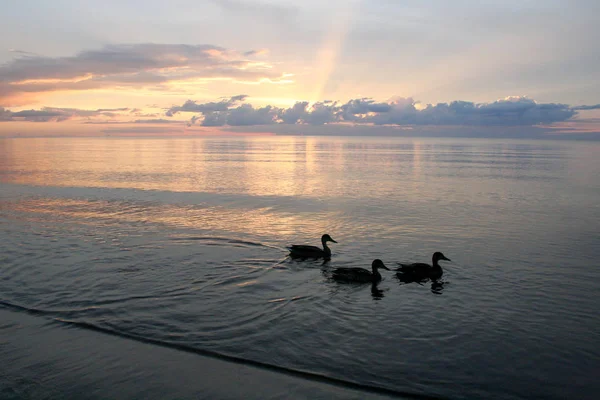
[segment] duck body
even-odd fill
[[[324,249],[320,248],[316,246],[304,245],[293,245],[289,247],[291,257],[298,258],[304,257],[309,258],[314,258],[331,257],[331,251],[328,247]]]
[[[306,245],[292,245],[288,248],[290,252],[290,256],[293,258],[331,258],[331,249],[327,246],[327,242],[338,243],[331,238],[328,234],[322,235],[321,241],[324,248],[320,248],[316,246]]]
[[[442,268],[439,264],[440,260],[452,261],[439,252],[435,252],[432,257],[432,265],[424,263],[402,264],[398,263],[399,266],[397,276],[403,280],[408,280],[419,281],[427,279],[436,280],[440,279],[443,274]]]
[[[337,281],[347,282],[366,283],[366,282],[375,283],[381,281],[382,277],[378,270],[380,268],[390,270],[383,263],[381,260],[377,259],[372,262],[372,271],[358,267],[352,267],[338,268],[333,271],[332,278]]]
[[[398,275],[401,275],[406,278],[410,278],[412,280],[421,280],[430,279],[435,280],[439,279],[443,275],[443,271],[441,267],[437,266],[437,267],[424,263],[415,263],[413,264],[399,264]]]

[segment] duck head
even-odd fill
[[[324,234],[321,239],[323,244],[327,242],[331,242],[336,243],[338,242],[331,238],[332,237],[328,234]]]
[[[443,253],[439,252],[435,252],[433,255],[433,262],[436,263],[440,260],[444,260],[451,261],[451,260],[443,255]]]
[[[373,270],[377,270],[379,268],[390,270],[389,268],[385,266],[383,262],[379,259],[375,259],[372,263],[372,268]]]

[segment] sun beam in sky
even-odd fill
[[[317,60],[315,64],[314,79],[315,83],[313,92],[309,100],[312,104],[324,100],[323,96],[324,92],[337,63],[340,53],[352,24],[361,6],[361,0],[349,0],[346,7],[342,7],[335,10],[331,20],[331,24],[317,54]]]

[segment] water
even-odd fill
[[[0,297],[3,307],[16,311],[14,305],[38,313],[36,318],[85,324],[116,332],[404,392],[451,398],[593,398],[600,386],[597,376],[600,366],[600,271],[596,257],[600,244],[600,144],[591,142],[452,139],[287,137],[219,138],[56,138],[0,140]],[[375,257],[394,267],[396,262],[429,261],[434,251],[443,251],[453,262],[445,262],[442,286],[403,284],[388,270],[375,292],[369,285],[344,285],[329,280],[331,269],[342,266],[368,266]],[[292,243],[318,244],[323,232],[335,238],[331,263],[291,261],[284,247]],[[42,368],[32,360],[31,369]]]

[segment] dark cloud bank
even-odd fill
[[[217,101],[202,103],[190,100],[166,110],[164,118],[139,119],[128,121],[97,121],[95,117],[111,119],[120,116],[136,115],[136,109],[123,108],[87,110],[45,107],[38,110],[26,110],[15,112],[0,107],[0,121],[31,121],[35,122],[62,121],[75,118],[82,118],[93,124],[124,124],[133,123],[141,125],[166,124],[208,127],[217,127],[232,132],[269,132],[278,134],[412,136],[493,137],[547,137],[547,133],[556,133],[551,124],[570,121],[586,122],[574,118],[581,111],[600,109],[600,105],[572,106],[554,103],[538,103],[526,97],[511,97],[490,103],[479,104],[463,101],[422,106],[410,98],[398,98],[388,102],[377,102],[368,98],[356,99],[343,103],[328,101],[318,102],[311,105],[307,102],[299,102],[288,108],[270,106],[258,107],[245,103],[247,95],[239,95]],[[560,133],[573,138],[577,137],[577,129],[562,127]],[[580,137],[588,139],[600,139],[600,132],[580,133]],[[172,117],[186,115],[187,122]],[[140,126],[136,131],[142,132],[145,128]]]
[[[344,103],[325,101],[311,105],[307,102],[299,102],[288,108],[269,106],[256,108],[249,104],[241,104],[247,96],[239,95],[219,102],[199,103],[189,100],[180,106],[174,106],[165,113],[171,117],[178,113],[192,113],[196,114],[189,120],[189,125],[239,127],[281,125],[300,125],[318,126],[328,124],[409,127],[440,126],[495,127],[523,127],[544,126],[573,119],[580,110],[600,109],[600,105],[572,107],[566,104],[552,103],[538,103],[526,97],[511,97],[490,103],[479,104],[463,101],[456,101],[422,106],[411,98],[399,98],[389,102],[377,102],[368,98],[354,99]]]

